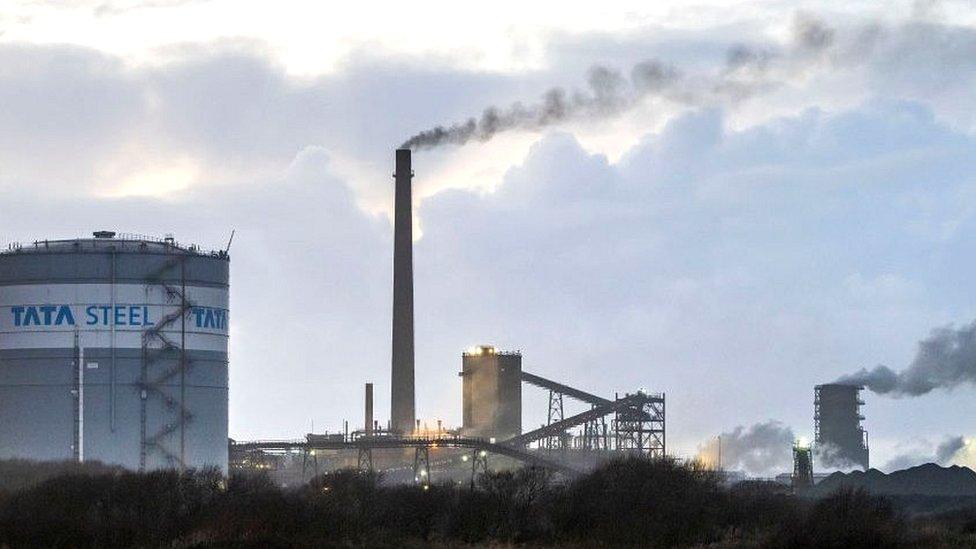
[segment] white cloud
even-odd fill
[[[691,110],[652,102],[630,115],[596,125],[584,120],[547,133],[520,132],[483,146],[418,154],[415,161],[423,238],[417,245],[418,374],[421,409],[457,424],[459,401],[455,373],[460,349],[481,341],[525,350],[527,368],[605,394],[642,387],[669,391],[669,438],[680,453],[712,433],[774,417],[804,434],[812,424],[812,386],[862,365],[908,363],[916,341],[933,326],[976,317],[971,301],[976,146],[969,132],[974,68],[967,57],[972,30],[933,22],[907,24],[895,14],[875,42],[872,57],[788,82],[760,99]],[[418,129],[479,114],[484,105],[531,100],[553,84],[573,87],[593,61],[625,69],[638,59],[656,56],[688,68],[722,69],[729,45],[739,40],[760,46],[789,22],[793,9],[766,3],[756,24],[740,8],[709,13],[741,15],[699,25],[690,23],[689,9],[658,20],[637,15],[625,34],[615,22],[515,34],[499,51],[528,52],[525,66],[490,60],[459,68],[454,61],[496,55],[440,48],[465,30],[464,25],[428,44],[369,49],[359,40],[322,54],[337,63],[327,75],[299,76],[275,39],[254,39],[253,6],[233,33],[177,23],[186,14],[210,14],[216,4],[139,10],[61,34],[78,15],[49,7],[23,8],[37,19],[36,36],[8,17],[0,54],[0,138],[0,233],[8,240],[80,235],[102,226],[147,233],[173,232],[220,244],[237,227],[233,267],[235,321],[232,390],[234,433],[243,437],[296,435],[312,416],[320,426],[359,409],[358,385],[367,378],[381,385],[388,369],[389,234],[386,222],[367,213],[389,205],[391,148]],[[868,427],[882,437],[965,427],[961,419],[976,412],[960,395],[941,395],[923,403],[868,400]],[[36,45],[57,38],[77,42],[93,28],[107,29],[103,51],[75,45]],[[179,33],[135,37],[144,28],[138,16]],[[126,50],[129,43],[150,44],[152,62]],[[304,31],[298,27],[294,44],[317,54]],[[442,55],[429,64],[418,52],[431,48]],[[278,316],[277,329],[264,332],[268,315]]]

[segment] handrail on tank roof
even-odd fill
[[[59,245],[72,244],[79,245],[83,242],[88,243],[112,242],[141,244],[148,243],[164,245],[180,251],[187,252],[203,256],[228,259],[230,255],[224,250],[216,250],[204,251],[198,244],[191,244],[186,247],[169,235],[162,238],[153,236],[133,233],[117,233],[112,237],[101,237],[46,240],[35,240],[32,244],[33,249],[45,248],[51,245]],[[5,249],[0,250],[0,255],[7,255],[20,253],[24,251],[26,246],[19,242],[9,242]],[[31,245],[26,247],[31,250]]]

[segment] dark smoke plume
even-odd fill
[[[439,126],[419,133],[402,144],[400,148],[427,149],[449,144],[462,145],[473,140],[488,141],[498,133],[515,129],[540,129],[571,119],[609,117],[631,108],[635,100],[649,93],[662,90],[677,78],[677,72],[672,68],[649,60],[634,67],[631,80],[627,80],[616,70],[602,66],[594,66],[588,71],[588,90],[569,92],[561,88],[553,88],[546,92],[538,103],[527,106],[520,103],[515,103],[505,108],[491,106],[484,111],[479,119],[471,118],[464,122],[448,126]]]
[[[688,105],[699,106],[738,101],[776,87],[819,61],[834,43],[834,31],[818,20],[800,15],[794,21],[792,42],[785,47],[757,49],[739,44],[728,51],[725,68],[714,74],[686,75],[674,67],[654,59],[640,62],[632,67],[628,78],[615,69],[597,65],[588,70],[586,89],[568,91],[562,88],[553,88],[544,93],[539,101],[528,105],[517,102],[506,107],[490,106],[479,117],[446,126],[438,126],[421,132],[407,139],[400,147],[417,150],[434,148],[446,145],[463,145],[472,141],[488,141],[499,133],[512,130],[537,130],[571,120],[602,119],[618,115],[635,107],[643,100],[653,96]]]
[[[890,394],[896,396],[919,396],[930,392],[935,389],[950,389],[963,384],[976,384],[976,320],[971,324],[958,329],[947,327],[934,330],[929,337],[919,343],[915,358],[906,369],[896,372],[886,366],[880,365],[870,370],[863,369],[852,375],[843,377],[837,382],[863,385],[872,391],[881,394]]]
[[[753,475],[769,475],[789,470],[792,466],[792,446],[795,439],[792,430],[779,422],[773,420],[755,424],[749,427],[738,426],[731,431],[722,433],[720,438],[709,443],[706,447],[700,448],[699,459],[717,468],[719,464],[719,444],[721,453],[721,466],[723,470],[743,471]]]

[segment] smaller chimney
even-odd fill
[[[374,425],[373,402],[373,383],[365,383],[365,418],[364,423],[366,435],[369,436],[373,434]]]

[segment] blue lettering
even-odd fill
[[[102,314],[102,320],[101,324],[107,326],[109,323],[109,311],[111,310],[111,306],[102,305],[98,307]]]
[[[69,306],[63,305],[58,308],[58,313],[55,322],[56,325],[61,325],[66,324],[71,325],[75,325],[75,321],[71,310]]]
[[[193,307],[191,310],[192,314],[194,314],[195,318],[196,328],[203,328],[203,321],[204,309],[200,307]]]
[[[41,320],[36,307],[31,306],[26,308],[26,315],[24,323],[25,326],[36,325],[41,325]]]
[[[116,305],[114,311],[114,317],[113,319],[114,325],[125,325],[126,323],[125,313],[126,311],[124,306]]]
[[[40,306],[40,310],[43,314],[43,322],[46,327],[52,325],[52,315],[57,309],[57,307],[48,305]]]
[[[130,325],[138,325],[141,321],[140,317],[141,307],[131,306],[128,308],[129,322]]]
[[[18,327],[22,325],[23,319],[23,315],[26,307],[20,306],[16,306],[11,308],[11,310],[14,316],[14,325]]]
[[[150,319],[148,306],[143,306],[142,309],[143,309],[142,314],[143,320],[143,326],[149,326],[153,324]]]
[[[98,321],[98,317],[96,313],[97,306],[89,306],[86,310],[86,314],[87,318],[86,323],[88,325],[95,325]]]

